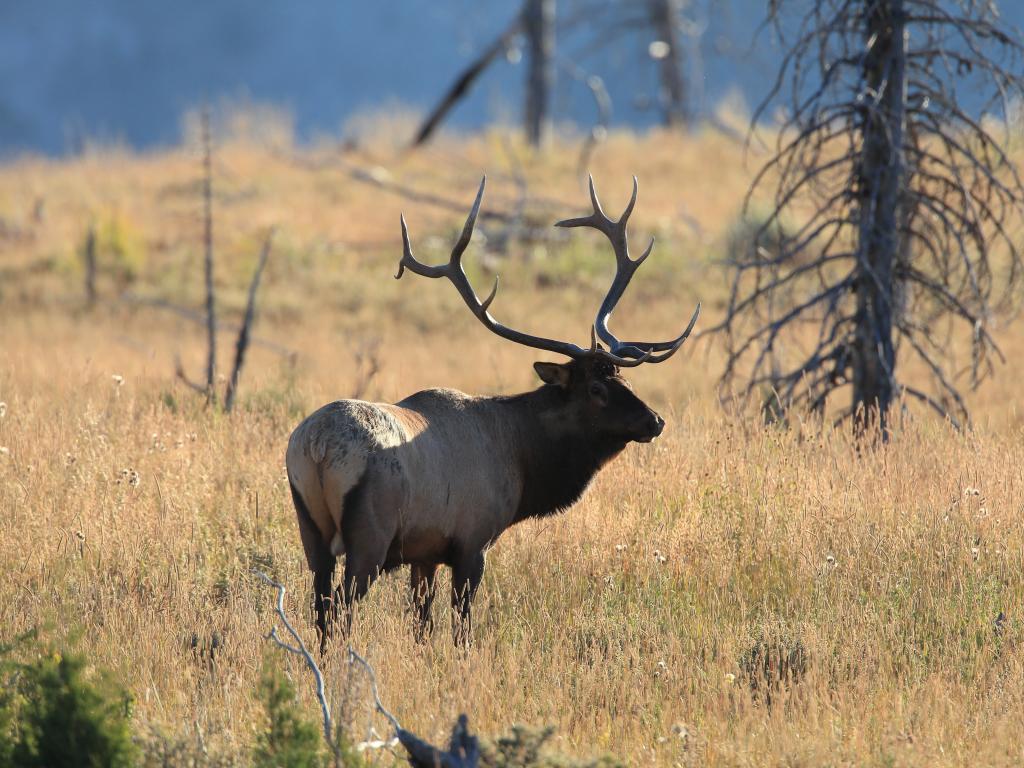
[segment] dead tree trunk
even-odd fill
[[[555,26],[556,0],[526,0],[523,9],[523,27],[529,55],[525,110],[525,127],[528,140],[535,148],[546,142],[551,130],[551,101],[555,77]]]
[[[213,273],[213,223],[212,200],[212,143],[209,110],[204,108],[202,115],[203,167],[204,233],[204,264],[206,299],[208,350],[206,383],[208,400],[212,400],[215,395],[216,355],[216,336],[215,293]]]
[[[97,266],[97,237],[95,224],[91,224],[87,233],[83,254],[85,273],[84,277],[87,306],[91,309],[95,306],[97,298],[96,280]]]
[[[662,106],[665,125],[671,128],[682,128],[690,121],[687,106],[687,91],[683,68],[683,52],[680,37],[680,22],[685,0],[651,0],[649,5],[651,21],[658,39],[666,44],[667,48],[658,60],[660,73],[661,87],[660,101]]]
[[[865,97],[860,113],[862,143],[857,182],[858,234],[856,275],[855,280],[857,298],[853,352],[854,357],[853,402],[858,425],[863,428],[875,422],[884,431],[887,425],[887,415],[896,395],[894,332],[894,270],[900,251],[899,212],[905,167],[903,148],[906,86],[906,36],[903,0],[884,0],[866,5],[866,53],[863,64]]]
[[[274,233],[272,229],[267,235],[258,260],[249,289],[244,319],[237,338],[235,359],[231,374],[226,387],[224,405],[224,412],[231,413],[236,398],[239,378],[244,363],[247,350],[250,343],[251,329],[254,322],[256,309],[256,296],[259,288],[261,277],[270,253]]]
[[[831,395],[849,387],[853,402],[837,416],[854,418],[856,431],[879,428],[884,441],[897,401],[912,397],[960,427],[970,418],[957,382],[966,373],[973,389],[1004,356],[987,328],[995,314],[1016,308],[1024,273],[1024,251],[1012,225],[1024,212],[1024,177],[1011,157],[1000,121],[1013,125],[1012,105],[1024,95],[1024,42],[1000,18],[996,4],[960,0],[824,0],[812,4],[777,0],[769,5],[769,20],[787,51],[782,65],[752,124],[785,92],[789,94],[774,153],[752,183],[747,202],[762,185],[774,186],[773,212],[757,226],[756,248],[736,258],[726,320],[718,327],[730,336],[724,383],[738,375],[748,377],[746,396],[770,387],[786,410],[799,406],[832,417]],[[922,363],[937,396],[894,375],[904,356]],[[953,368],[954,335],[963,335],[972,353],[969,369]],[[786,213],[798,225],[782,227]],[[969,91],[971,106],[959,101]],[[817,327],[817,341],[807,331]]]

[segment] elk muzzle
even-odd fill
[[[644,424],[635,440],[642,443],[649,443],[662,434],[665,426],[665,420],[658,414],[650,409]]]

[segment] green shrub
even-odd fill
[[[259,735],[253,755],[253,768],[313,768],[327,765],[323,737],[318,726],[306,717],[297,702],[295,688],[275,664],[267,660],[264,665],[260,686],[260,694],[266,713],[266,727]]]
[[[0,765],[7,766],[12,764],[15,745],[14,730],[14,708],[16,703],[10,669],[2,655],[0,655]],[[1,654],[4,649],[0,649]]]
[[[136,753],[128,726],[130,699],[118,688],[105,679],[90,680],[86,673],[86,662],[80,656],[51,652],[28,662],[14,660],[14,651],[25,644],[26,637],[17,642],[0,648],[0,764],[29,768],[118,768],[134,765]]]

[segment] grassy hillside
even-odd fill
[[[378,185],[397,184],[443,196],[468,207],[482,171],[490,174],[485,209],[510,211],[527,184],[526,220],[545,234],[501,251],[503,226],[486,221],[466,260],[479,291],[499,269],[503,284],[491,312],[510,325],[583,343],[610,276],[611,252],[595,234],[547,232],[548,223],[588,209],[573,144],[534,155],[501,132],[451,139],[415,156],[393,151],[382,126],[375,143],[350,154],[224,137],[214,159],[217,284],[226,322],[236,322],[265,230],[278,228],[238,408],[230,417],[209,408],[173,375],[175,355],[198,377],[205,353],[202,327],[154,302],[198,310],[202,301],[200,157],[194,146],[142,155],[102,148],[63,162],[27,158],[0,168],[0,620],[4,638],[39,623],[115,673],[135,696],[136,727],[204,741],[213,753],[239,754],[253,743],[260,721],[256,695],[274,596],[249,573],[262,567],[287,584],[289,612],[312,639],[306,612],[309,583],[282,465],[287,435],[306,412],[359,389],[370,399],[394,400],[428,385],[504,394],[534,386],[533,353],[486,334],[447,284],[410,275],[392,280],[400,251],[398,212],[404,210],[421,260],[444,260],[465,213],[404,199]],[[714,336],[690,343],[669,363],[629,373],[635,388],[670,421],[660,441],[627,449],[569,514],[511,529],[491,551],[477,609],[476,642],[467,654],[451,648],[446,605],[439,599],[440,629],[425,646],[412,644],[403,573],[380,580],[360,609],[352,641],[377,667],[382,695],[407,728],[441,741],[460,710],[482,734],[500,734],[512,723],[557,726],[556,749],[573,755],[611,754],[636,765],[1017,765],[1024,759],[1019,735],[1024,725],[1024,445],[1018,395],[1024,337],[1019,322],[995,329],[1009,362],[969,400],[977,427],[966,436],[916,409],[886,448],[860,453],[843,432],[797,423],[784,430],[722,409],[715,386],[723,343]],[[722,264],[757,157],[718,135],[613,135],[589,163],[609,212],[626,203],[632,173],[641,180],[632,238],[656,234],[659,243],[615,315],[615,326],[632,336],[668,337],[686,322],[698,297],[705,302],[700,328],[719,320],[726,289]],[[340,646],[326,660],[326,674],[357,739],[375,723],[366,686],[349,682]],[[91,225],[98,237],[100,304],[90,311],[83,302],[81,252]],[[233,333],[220,335],[220,373],[229,371]],[[292,670],[312,714],[313,696],[298,665]],[[368,173],[377,185],[352,178],[353,167]],[[373,357],[380,373],[365,382]]]

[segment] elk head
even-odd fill
[[[537,362],[534,367],[541,379],[563,399],[562,419],[587,433],[594,440],[623,446],[630,441],[649,442],[662,433],[665,421],[634,394],[630,385],[620,374],[620,368],[659,363],[669,359],[690,335],[700,313],[700,302],[684,331],[675,339],[661,342],[621,341],[607,328],[610,317],[635,272],[653,250],[654,238],[640,256],[634,259],[630,256],[626,228],[637,198],[638,184],[634,176],[631,200],[618,220],[612,220],[603,211],[591,176],[589,186],[593,212],[587,216],[559,221],[557,227],[591,227],[603,233],[610,240],[616,261],[615,277],[599,308],[592,327],[589,347],[527,334],[503,325],[492,317],[488,311],[497,293],[498,278],[487,298],[480,302],[462,267],[461,258],[470,241],[485,189],[486,177],[482,181],[463,230],[451,253],[449,263],[435,266],[420,263],[413,255],[407,226],[403,214],[401,221],[404,249],[396,277],[400,279],[406,268],[424,277],[449,279],[471,311],[483,325],[496,335],[522,345],[570,357],[567,363]]]

